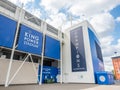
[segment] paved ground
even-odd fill
[[[42,85],[41,86],[39,85],[13,85],[6,88],[4,86],[0,86],[0,90],[120,90],[120,84],[112,85],[104,85],[90,84],[46,84]]]

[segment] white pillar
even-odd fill
[[[59,35],[60,33],[60,75],[61,73],[60,78],[60,82],[62,85],[62,77],[63,79],[62,70],[62,34],[61,29]]]
[[[16,45],[17,38],[20,25],[22,12],[24,10],[22,9],[24,7],[22,5],[22,8],[20,10],[20,12],[18,20],[16,32],[13,46],[10,59],[9,65],[8,69],[5,83],[5,87],[8,87],[9,78],[11,70],[12,63],[15,49]]]
[[[42,22],[42,28],[40,29],[43,29],[43,38],[42,47],[41,60],[41,67],[40,76],[40,80],[39,85],[42,85],[42,76],[43,66],[44,54],[45,41],[45,37],[46,29],[46,23],[44,22]]]

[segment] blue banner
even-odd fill
[[[42,33],[38,32],[39,31],[33,30],[33,29],[23,25],[21,25],[20,29],[20,33],[18,42],[18,46],[17,49],[23,51],[28,52],[33,54],[37,54],[40,55],[42,50]]]
[[[86,66],[85,53],[84,49],[83,34],[82,27],[78,27],[80,28],[77,28],[73,30],[70,31],[70,35],[71,45],[71,56],[72,68],[72,72],[82,71],[86,71],[87,70]]]
[[[58,73],[58,68],[50,66],[43,66],[43,74],[44,74],[57,75]],[[39,69],[38,73],[40,74],[41,66],[39,64]]]
[[[15,34],[16,30],[17,22],[2,15],[0,15],[0,46],[7,47],[8,48],[12,48],[14,41]]]
[[[60,60],[60,41],[57,40],[48,36],[46,36],[45,43],[45,56],[51,58],[58,60]]]
[[[42,78],[42,82],[45,83],[45,81],[49,79],[53,79],[55,83],[56,82],[57,82],[58,68],[50,66],[43,66]],[[38,75],[38,81],[40,81],[40,77],[41,67],[39,64]]]

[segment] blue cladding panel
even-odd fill
[[[17,49],[23,51],[31,53],[40,55],[42,50],[42,33],[39,32],[34,30],[33,29],[23,25],[21,25],[20,30],[20,34],[18,42],[18,46]]]
[[[60,60],[60,41],[54,39],[48,36],[46,36],[45,45],[45,56],[48,57],[58,60]]]
[[[9,47],[7,48],[12,48],[14,40],[14,39],[16,28],[17,21],[16,23],[15,21],[8,18],[2,15],[0,15],[0,46]]]
[[[93,64],[94,72],[101,71],[105,70],[104,69],[103,61],[101,51],[100,44],[97,38],[92,31],[88,28],[89,37],[90,43],[90,45],[92,57]]]
[[[71,60],[72,64],[72,72],[85,71],[87,71],[86,63],[85,56],[84,45],[83,38],[83,34],[82,27],[78,27],[80,28],[77,28],[71,31],[70,32],[71,47],[71,58],[72,62]]]

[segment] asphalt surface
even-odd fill
[[[0,90],[120,90],[120,84],[109,85],[105,85],[91,84],[45,84],[41,85],[11,85],[8,87],[0,86]]]

